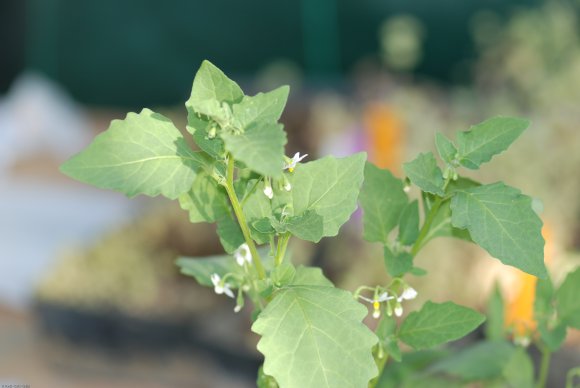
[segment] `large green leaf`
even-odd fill
[[[569,326],[580,330],[580,267],[573,272],[569,273],[564,281],[556,293],[556,303],[558,315],[560,320]]]
[[[524,271],[542,278],[547,275],[543,260],[543,253],[544,241],[541,234],[542,222],[532,208],[530,198],[524,195],[518,190],[500,182],[457,191],[451,201],[452,223],[455,227],[469,229],[472,240],[505,264],[514,266]]]
[[[284,162],[284,146],[287,140],[286,135],[281,124],[266,123],[261,122],[252,124],[242,133],[225,132],[220,135],[225,143],[225,148],[233,155],[234,159],[242,162],[250,169],[260,174],[272,177],[278,177],[282,174]]]
[[[509,117],[495,117],[473,126],[467,131],[457,133],[458,153],[458,161],[464,166],[471,169],[477,169],[481,164],[489,161],[493,156],[506,150],[511,144],[529,125],[529,121],[524,119]]]
[[[442,196],[444,195],[444,181],[442,171],[438,166],[434,156],[431,152],[419,154],[417,158],[410,162],[403,164],[403,168],[408,178],[423,191]]]
[[[361,321],[367,314],[367,308],[355,301],[349,292],[328,286],[288,286],[276,292],[274,298],[262,312],[252,327],[253,331],[262,336],[257,347],[265,356],[263,372],[275,378],[279,385],[284,388],[305,388],[366,387],[370,379],[378,373],[372,355],[372,348],[377,342],[377,338]]]
[[[245,240],[239,225],[237,221],[230,212],[225,215],[225,216],[217,220],[217,233],[219,237],[221,243],[225,251],[229,253],[233,253],[237,249],[245,242]]]
[[[230,105],[241,101],[244,95],[243,92],[237,84],[226,76],[223,72],[210,62],[205,59],[201,65],[195,76],[190,97],[186,104],[188,115],[193,115],[199,113],[219,120],[223,116],[224,103]]]
[[[284,224],[285,228],[296,237],[307,241],[318,242],[324,235],[324,219],[313,210],[308,210],[300,215],[289,217]]]
[[[359,199],[363,212],[364,237],[367,241],[387,243],[390,232],[397,226],[401,213],[408,201],[407,195],[405,194],[402,181],[394,177],[390,171],[381,169],[370,163],[366,163],[364,171],[364,182],[361,190]]]
[[[338,233],[339,229],[350,217],[357,207],[357,199],[363,178],[363,170],[366,156],[363,152],[344,158],[327,157],[311,162],[297,165],[293,173],[289,174],[289,180],[292,184],[291,199],[294,216],[300,216],[309,212],[313,212],[322,217],[323,227],[322,236],[334,236]]]
[[[468,381],[496,378],[501,376],[506,365],[510,360],[515,350],[514,346],[505,341],[485,341],[467,348],[437,363],[430,368],[432,372],[443,372],[451,375],[456,376]]]
[[[289,86],[283,86],[267,93],[259,93],[255,96],[246,96],[237,104],[233,106],[234,124],[237,128],[243,130],[248,127],[251,123],[260,122],[274,123],[278,121],[285,107],[289,91]]]
[[[204,172],[200,172],[194,181],[191,190],[179,196],[179,202],[182,209],[188,211],[190,222],[194,223],[201,222],[215,222],[230,213],[230,209],[227,195],[224,188],[218,185],[216,181],[210,176]]]
[[[437,346],[450,341],[458,339],[464,336],[475,329],[485,320],[485,316],[469,308],[449,302],[439,304],[428,301],[424,305],[421,310],[411,313],[403,323],[400,328],[398,335],[399,339],[416,349],[423,349]]]
[[[206,161],[202,154],[194,152],[189,148],[181,134],[169,119],[148,109],[144,109],[138,114],[130,112],[124,120],[113,120],[108,130],[97,136],[85,150],[74,156],[61,166],[61,171],[74,179],[102,188],[119,191],[130,197],[140,194],[151,196],[163,195],[173,200],[191,188],[196,172]]]

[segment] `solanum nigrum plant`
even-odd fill
[[[454,142],[440,133],[436,135],[436,147],[444,166],[442,170],[432,152],[423,153],[403,166],[406,177],[404,181],[366,161],[364,152],[343,158],[329,156],[313,161],[298,153],[291,157],[285,156],[286,135],[279,121],[290,90],[287,86],[253,96],[246,96],[237,84],[206,60],[195,76],[191,96],[185,105],[188,113],[187,132],[200,150],[191,150],[185,138],[169,119],[147,109],[112,122],[108,130],[97,136],[89,146],[60,167],[66,175],[98,187],[119,191],[131,197],[141,194],[177,200],[193,222],[215,223],[225,255],[202,258],[180,258],[176,261],[182,272],[231,299],[234,312],[239,312],[249,300],[253,311],[252,331],[261,336],[257,348],[265,357],[258,376],[259,387],[375,387],[387,361],[404,359],[398,344],[402,343],[415,350],[428,349],[462,337],[479,327],[486,317],[472,309],[449,302],[442,303],[426,302],[421,309],[401,318],[406,301],[415,298],[418,292],[405,279],[405,274],[425,274],[412,263],[422,248],[435,237],[450,236],[473,242],[503,262],[546,280],[547,273],[543,260],[542,222],[532,208],[532,199],[504,183],[483,184],[460,176],[461,168],[476,169],[507,148],[528,127],[528,120],[498,116],[458,133]],[[347,222],[359,203],[363,210],[364,239],[384,245],[384,265],[392,281],[384,285],[362,285],[352,293],[335,287],[319,268],[293,265],[286,252],[291,237],[318,243],[323,237],[336,236],[341,226]],[[580,310],[564,284],[559,301],[562,317],[557,324],[578,327]],[[553,299],[545,300],[545,332],[553,332]],[[378,323],[375,333],[361,322],[370,309]],[[513,352],[510,363],[529,363],[526,352]],[[412,183],[422,192],[418,199],[410,200],[407,190]]]

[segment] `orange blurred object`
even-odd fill
[[[526,337],[536,328],[537,324],[534,318],[534,311],[533,313],[535,294],[535,290],[537,279],[536,277],[515,269],[513,270],[518,271],[516,288],[519,285],[519,290],[515,293],[513,298],[506,304],[505,319],[505,326],[513,329],[514,337]],[[547,265],[551,261],[553,254],[553,240],[549,226],[546,222],[542,230],[542,234],[545,240],[544,253],[544,261]]]
[[[369,145],[369,160],[381,168],[386,168],[395,172],[399,171],[404,145],[404,125],[402,120],[397,112],[387,104],[375,102],[367,105],[363,113],[363,121]]]

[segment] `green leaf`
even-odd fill
[[[225,132],[220,135],[225,143],[226,150],[230,152],[234,157],[234,159],[242,162],[249,168],[257,173],[275,178],[281,176],[284,164],[284,146],[288,140],[281,124],[253,123],[242,133],[231,133]]]
[[[313,210],[309,210],[300,215],[288,217],[284,224],[287,230],[295,236],[306,241],[319,242],[323,236],[324,230],[324,225],[323,218],[314,211]]]
[[[191,95],[186,104],[188,115],[192,115],[196,112],[212,117],[220,114],[216,111],[224,106],[221,103],[233,104],[241,101],[244,95],[243,92],[237,84],[226,76],[223,72],[210,62],[205,59],[202,63],[194,79]]]
[[[573,272],[569,273],[564,281],[556,293],[556,304],[558,315],[560,320],[569,326],[580,330],[580,268],[578,268]]]
[[[434,155],[430,152],[426,153],[421,153],[417,158],[410,162],[403,164],[403,168],[408,178],[423,191],[442,196],[444,196],[444,180],[441,170],[437,165]]]
[[[418,201],[415,200],[408,204],[404,209],[400,217],[399,224],[399,234],[398,238],[401,243],[409,246],[413,244],[416,240],[419,234],[419,214]]]
[[[503,341],[495,341],[489,342],[485,341],[477,344],[458,352],[447,358],[433,365],[430,369],[433,372],[442,372],[459,377],[467,381],[471,381],[494,378],[502,376],[503,371],[506,365],[511,359],[515,351],[514,347],[510,343]]]
[[[364,182],[361,190],[359,199],[363,212],[364,236],[365,240],[372,242],[378,242],[387,243],[389,234],[397,225],[402,212],[408,201],[407,195],[405,194],[402,181],[394,177],[390,171],[381,169],[370,163],[366,163],[364,171]]]
[[[130,197],[140,194],[151,196],[163,195],[170,199],[175,199],[181,194],[189,190],[198,170],[207,162],[201,153],[193,152],[186,143],[181,134],[168,118],[144,108],[139,114],[129,113],[125,120],[113,120],[108,130],[97,136],[87,148],[64,163],[60,168],[63,173],[75,179],[101,188],[119,191]]]
[[[350,217],[357,207],[357,199],[363,178],[363,170],[366,156],[363,152],[344,158],[327,157],[311,162],[297,165],[295,170],[288,178],[292,185],[291,200],[294,216],[300,216],[312,211],[322,218],[323,226],[322,237],[334,236],[338,233],[339,229]]]
[[[291,263],[285,262],[276,267],[272,271],[270,276],[272,281],[276,287],[280,287],[291,284],[296,274],[296,269]]]
[[[500,340],[505,337],[504,330],[504,324],[505,320],[504,315],[504,304],[499,285],[496,283],[490,297],[488,304],[488,311],[485,329],[486,336],[488,340]]]
[[[391,276],[395,277],[399,277],[412,270],[413,268],[413,256],[408,252],[402,251],[395,253],[387,246],[384,246],[384,255],[385,265],[388,272]]]
[[[416,349],[424,349],[440,345],[447,342],[461,338],[478,327],[485,320],[485,316],[471,309],[449,302],[439,304],[428,301],[424,305],[421,310],[410,314],[400,327],[399,334],[399,339]]]
[[[334,287],[331,281],[326,278],[323,273],[321,269],[317,267],[306,267],[301,265],[297,268],[295,276],[292,280],[291,284],[297,286],[315,286]]]
[[[457,155],[457,149],[451,140],[449,140],[446,136],[439,132],[436,135],[436,144],[437,150],[442,160],[447,163],[451,165],[455,164],[455,159]]]
[[[401,363],[402,355],[401,351],[398,345],[398,340],[396,334],[397,325],[394,317],[390,317],[386,315],[384,315],[381,320],[380,320],[376,330],[376,334],[379,339],[380,344],[388,355],[396,361]]]
[[[191,223],[204,222],[215,222],[231,213],[227,196],[223,187],[219,186],[213,178],[205,173],[200,172],[195,179],[191,190],[179,196],[179,202],[182,209],[189,212],[189,219]]]
[[[285,107],[289,92],[289,86],[283,86],[267,93],[259,93],[255,96],[246,96],[237,104],[233,106],[234,120],[236,127],[243,130],[248,127],[251,123],[258,122],[276,123],[280,117]]]
[[[217,273],[221,278],[228,273],[242,273],[242,269],[230,255],[216,255],[203,258],[180,257],[176,260],[176,264],[180,269],[181,273],[195,278],[199,284],[204,286],[213,287],[213,284],[211,280],[211,275]]]
[[[458,191],[451,200],[452,223],[455,227],[468,229],[472,239],[479,245],[505,264],[514,266],[533,275],[543,278],[547,276],[543,260],[543,253],[544,241],[541,234],[542,222],[531,206],[531,198],[524,195],[518,190],[499,182],[489,185],[484,185]]]
[[[226,215],[217,221],[217,232],[221,243],[224,249],[228,253],[232,253],[242,245],[245,241],[243,234],[237,222],[230,213]]]
[[[511,388],[530,387],[534,386],[534,366],[530,358],[525,349],[518,347],[512,353],[511,357],[503,369],[503,376]]]
[[[378,373],[372,355],[372,347],[377,343],[377,338],[361,321],[367,314],[367,309],[353,299],[350,293],[333,287],[323,286],[289,286],[277,292],[272,300],[262,312],[252,327],[252,331],[262,336],[257,346],[259,351],[265,355],[264,373],[275,378],[281,387],[291,388],[352,387],[366,387],[370,379]]]
[[[194,141],[200,149],[204,151],[214,159],[223,159],[225,154],[225,146],[222,139],[217,134],[210,138],[209,132],[212,127],[215,127],[217,133],[217,124],[208,121],[198,117],[196,114],[188,114],[188,124],[186,128],[188,132],[192,134]]]
[[[472,127],[467,131],[457,133],[458,153],[458,160],[461,165],[470,169],[477,169],[482,164],[489,161],[493,156],[506,150],[511,144],[530,124],[528,120],[510,117],[494,117]]]

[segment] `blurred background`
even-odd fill
[[[372,161],[402,177],[400,166],[421,151],[434,150],[435,131],[451,134],[497,114],[528,117],[534,123],[505,155],[498,156],[482,171],[470,176],[488,182],[501,180],[542,201],[547,264],[556,284],[580,261],[580,0],[499,0],[477,1],[328,0],[285,2],[186,1],[104,0],[97,2],[65,0],[0,0],[0,382],[53,387],[253,387],[260,356],[255,350],[256,337],[249,333],[249,310],[233,315],[231,303],[179,274],[172,262],[177,255],[200,256],[222,252],[211,226],[188,224],[187,214],[166,200],[141,197],[135,200],[75,183],[58,173],[58,165],[88,144],[110,121],[145,106],[170,116],[180,128],[185,128],[185,101],[189,96],[193,77],[203,58],[212,61],[251,94],[289,83],[292,92],[282,120],[289,135],[288,156],[300,150],[314,158],[330,154],[341,156],[365,149]],[[488,294],[497,280],[508,300],[508,320],[532,326],[533,280],[487,256],[482,250],[459,241],[442,239],[431,243],[417,258],[418,265],[430,271],[429,276],[408,280],[420,292],[415,308],[428,298],[439,302],[447,299],[485,311]],[[319,246],[294,241],[292,247],[296,260],[323,266],[326,274],[340,287],[353,290],[360,284],[385,283],[381,247],[360,241],[360,216],[355,216],[336,238],[323,240]],[[563,371],[580,364],[579,333],[570,332],[565,348],[554,357],[550,386],[559,386]]]

